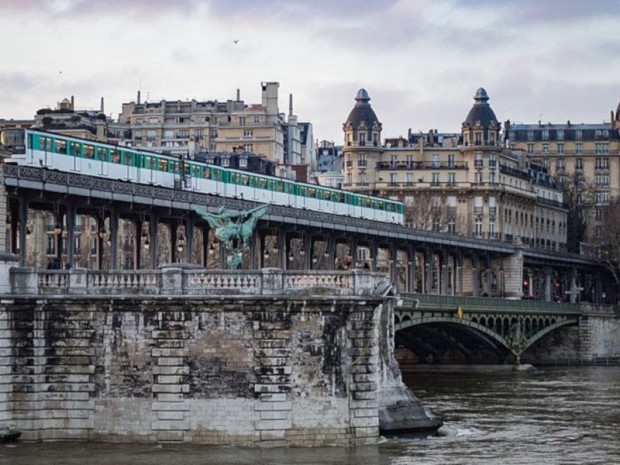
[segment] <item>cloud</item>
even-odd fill
[[[199,8],[202,3],[198,0],[114,0],[0,0],[0,9],[5,13],[27,13],[42,17],[52,16],[58,18],[70,20],[77,17],[106,15],[118,17],[120,11],[124,16],[149,16],[177,12],[187,14],[191,13]]]

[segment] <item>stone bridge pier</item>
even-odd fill
[[[230,272],[172,267],[148,272],[94,272],[82,270],[43,271],[11,268],[8,292],[3,293],[0,308],[0,426],[12,426],[22,431],[24,440],[89,440],[135,442],[172,442],[250,446],[361,445],[375,443],[382,431],[436,429],[441,422],[427,413],[402,383],[393,355],[393,288],[381,275],[362,270],[330,273],[286,272],[274,268],[257,272]]]

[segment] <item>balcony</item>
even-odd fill
[[[467,163],[447,163],[425,162],[377,162],[376,169],[403,170],[444,170],[448,169],[450,170],[467,169],[468,167]]]

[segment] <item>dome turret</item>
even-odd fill
[[[501,126],[495,114],[488,103],[489,98],[485,88],[479,88],[474,97],[475,102],[462,125],[463,140],[466,146],[494,146],[498,145],[500,128]]]
[[[347,146],[357,145],[364,146],[371,145],[376,147],[380,145],[380,137],[382,126],[377,117],[374,111],[369,103],[370,99],[368,92],[362,88],[357,93],[355,97],[356,102],[347,119],[343,126],[345,134],[345,141]]]

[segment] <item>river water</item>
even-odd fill
[[[225,447],[172,446],[63,443],[0,445],[0,465],[118,465],[226,465],[230,464],[309,465],[395,465],[426,464],[441,465],[464,464],[521,464],[566,465],[620,464],[620,368],[556,368],[527,372],[436,374],[408,374],[404,379],[423,402],[443,417],[445,423],[440,436],[424,439],[405,438],[389,439],[376,446],[353,448],[338,447],[305,449],[244,449]]]

